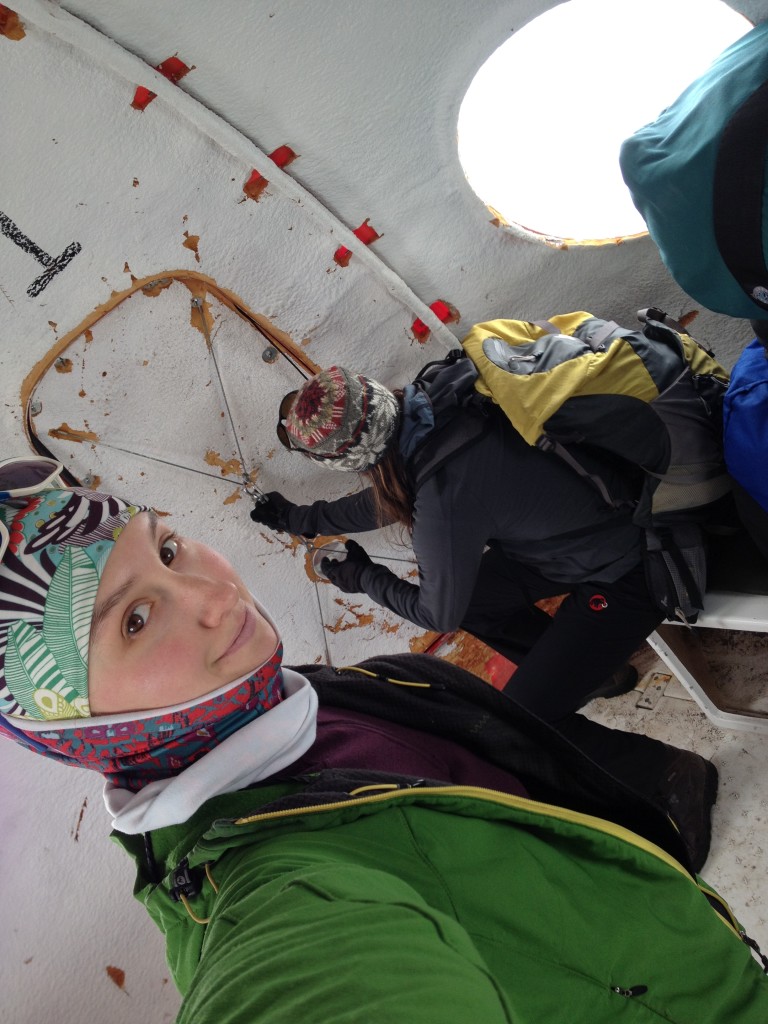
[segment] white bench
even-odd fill
[[[724,546],[713,561],[711,587],[705,595],[705,608],[693,628],[665,622],[648,639],[648,643],[715,725],[728,729],[764,733],[768,734],[768,712],[752,711],[729,707],[727,693],[723,692],[714,678],[696,632],[698,627],[768,634],[768,566],[749,542],[739,541],[737,547]],[[766,664],[766,687],[768,691],[768,664]]]

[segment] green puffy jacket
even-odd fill
[[[184,999],[178,1024],[442,1024],[672,1022],[676,1024],[764,1024],[768,1017],[768,980],[744,943],[726,907],[665,848],[663,825],[644,822],[657,841],[571,805],[589,801],[590,775],[610,792],[610,779],[558,741],[551,765],[542,746],[540,766],[533,767],[538,741],[527,745],[521,777],[532,796],[537,792],[534,776],[553,778],[552,764],[572,757],[563,781],[564,805],[473,788],[358,771],[328,770],[297,780],[259,786],[209,800],[188,822],[142,836],[116,836],[138,862],[137,896],[166,935],[169,965]],[[329,682],[328,690],[306,670],[322,699],[339,704],[344,686],[360,691],[362,677]],[[494,712],[481,706],[472,724],[480,736]],[[429,704],[429,694],[411,690],[406,699]],[[442,689],[433,696],[446,706],[455,698]]]

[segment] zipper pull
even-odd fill
[[[763,972],[768,975],[768,956],[763,954],[757,942],[748,935],[744,929],[740,929],[739,934],[743,942],[749,947],[752,952],[754,957],[760,962]]]
[[[174,870],[172,876],[172,885],[170,891],[171,898],[176,902],[181,901],[182,897],[193,898],[201,891],[202,883],[199,869],[191,869],[185,857]]]
[[[611,991],[619,995],[626,997],[632,997],[645,994],[648,990],[647,986],[643,985],[635,985],[629,988],[624,988],[620,986],[611,986]]]

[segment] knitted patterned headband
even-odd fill
[[[398,402],[393,393],[376,381],[341,367],[331,367],[308,380],[298,392],[285,421],[285,428],[293,447],[329,468],[343,471],[362,472],[372,467],[382,458],[395,434],[400,416]]]

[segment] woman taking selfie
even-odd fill
[[[768,1012],[768,981],[747,946],[698,885],[686,847],[664,810],[616,781],[539,720],[466,672],[424,655],[373,659],[349,669],[283,667],[277,628],[230,564],[206,545],[178,535],[151,511],[109,495],[62,488],[56,463],[22,458],[0,466],[0,733],[35,752],[101,773],[117,839],[137,862],[136,894],[166,936],[168,961],[184,1001],[177,1021],[216,1024],[268,1022],[539,1021],[571,1016],[609,1024],[632,1001],[638,1020],[762,1023]]]

